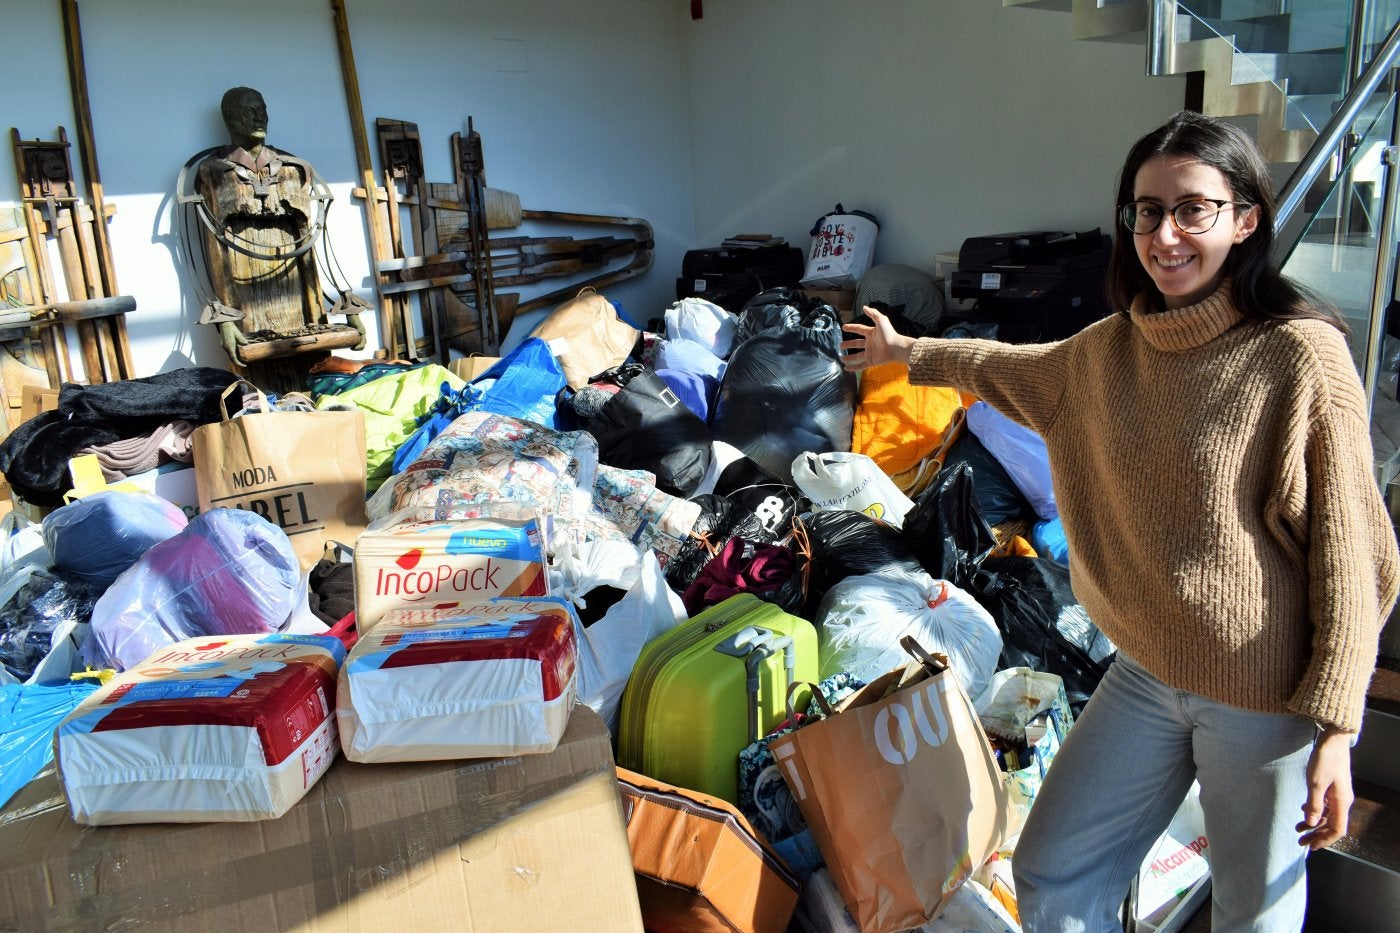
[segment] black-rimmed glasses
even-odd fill
[[[1215,226],[1221,213],[1228,207],[1247,208],[1254,206],[1248,202],[1240,202],[1218,199],[1190,199],[1168,209],[1157,203],[1148,201],[1135,201],[1122,205],[1119,212],[1120,222],[1134,234],[1144,235],[1153,233],[1158,229],[1164,216],[1170,215],[1177,230],[1184,234],[1198,235],[1207,232]]]

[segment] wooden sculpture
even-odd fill
[[[181,173],[179,199],[184,206],[184,239],[198,287],[208,286],[200,322],[218,327],[221,344],[233,363],[248,370],[248,376],[258,386],[275,391],[301,390],[310,366],[336,348],[363,349],[366,337],[358,313],[369,306],[339,284],[330,268],[325,276],[340,294],[332,300],[323,291],[317,249],[332,196],[308,162],[267,144],[267,109],[262,95],[250,87],[235,87],[223,95],[221,110],[231,143],[196,154]],[[327,314],[343,314],[348,318],[345,324],[328,323]],[[194,167],[193,192],[185,191],[190,166]],[[199,221],[200,231],[193,236],[191,215]]]

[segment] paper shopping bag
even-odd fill
[[[576,390],[584,387],[592,376],[623,363],[628,358],[641,333],[619,315],[614,305],[591,287],[585,287],[573,298],[558,307],[535,327],[529,336],[547,341],[556,357],[569,386]]]
[[[1009,810],[1007,790],[971,702],[950,670],[907,636],[900,643],[920,660],[881,676],[814,721],[773,740],[769,746],[845,901],[863,933],[885,933],[919,926],[938,916],[959,886],[998,848],[1008,830]]]
[[[308,570],[321,558],[326,540],[353,542],[366,525],[366,446],[364,420],[362,411],[273,411],[259,392],[259,411],[230,418],[224,405],[224,420],[199,426],[191,435],[200,510],[229,506],[253,511],[282,528],[290,539],[303,570]]]

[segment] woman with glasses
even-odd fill
[[[873,324],[846,324],[847,368],[854,371],[894,360],[909,364],[911,382],[964,388],[1041,434],[1047,444],[1076,596],[1120,651],[1055,759],[1015,849],[1012,866],[1025,930],[1115,930],[1131,878],[1191,787],[1200,782],[1213,882],[1212,930],[1299,930],[1305,913],[1304,855],[1344,836],[1351,802],[1350,752],[1378,651],[1379,629],[1396,600],[1398,559],[1395,537],[1372,474],[1367,407],[1339,319],[1286,280],[1271,263],[1274,211],[1266,166],[1249,137],[1230,124],[1184,111],[1134,144],[1119,175],[1117,235],[1108,273],[1109,304],[1121,310],[1063,341],[1034,345],[903,337],[877,310],[864,309]]]

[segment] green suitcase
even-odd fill
[[[617,764],[679,787],[704,793],[738,805],[738,754],[753,741],[784,721],[788,683],[818,681],[818,640],[812,624],[752,595],[740,593],[706,609],[682,625],[646,645],[641,653],[622,696],[618,732]],[[793,698],[802,709],[806,699]]]

